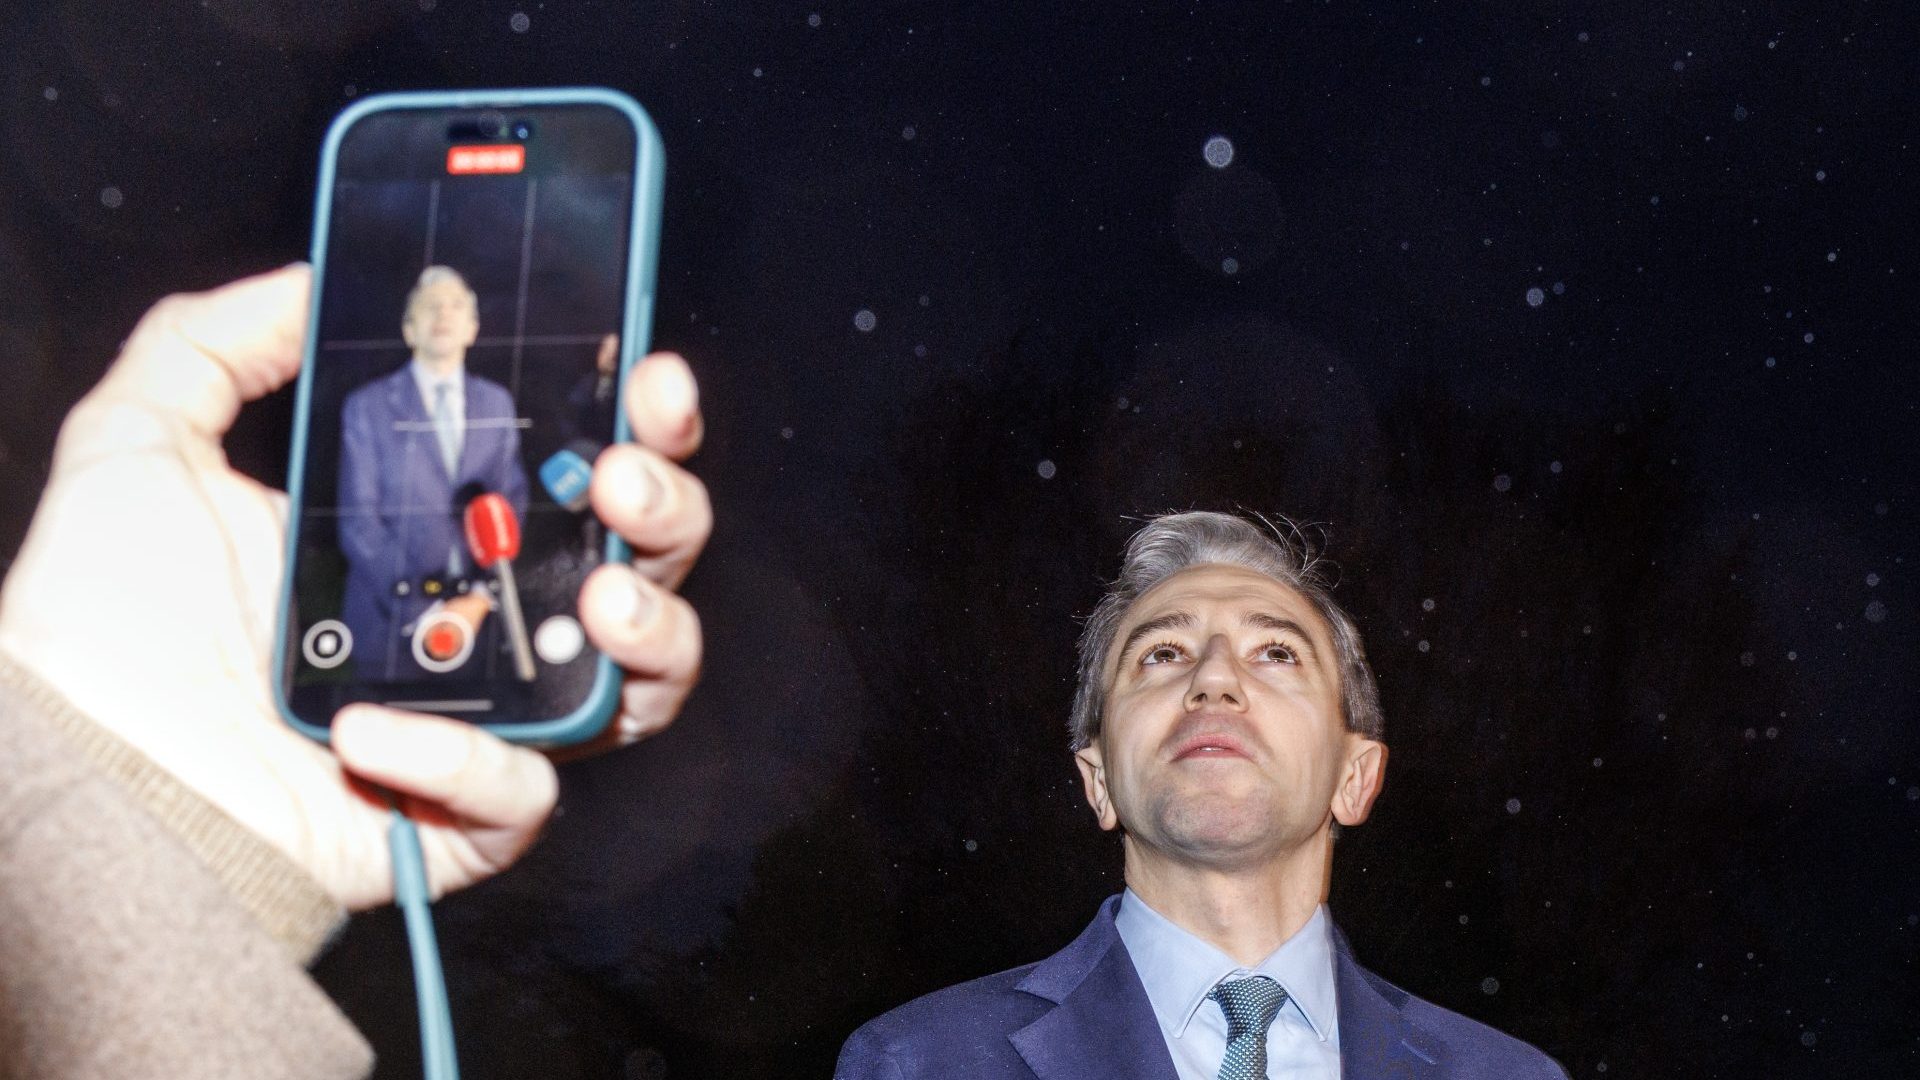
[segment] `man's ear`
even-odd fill
[[[1119,825],[1117,814],[1114,810],[1107,785],[1102,752],[1097,741],[1076,752],[1075,760],[1082,776],[1085,799],[1094,811],[1099,825],[1103,830],[1110,831]]]
[[[1343,826],[1358,826],[1368,818],[1373,804],[1384,784],[1384,771],[1388,750],[1384,743],[1351,733],[1347,736],[1347,753],[1344,773],[1335,791],[1331,807],[1333,818]]]

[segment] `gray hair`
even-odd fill
[[[1103,671],[1126,613],[1141,596],[1179,572],[1205,563],[1237,566],[1262,574],[1294,590],[1306,599],[1329,627],[1337,664],[1345,728],[1371,739],[1380,739],[1385,728],[1375,678],[1367,662],[1356,624],[1331,596],[1331,586],[1317,571],[1318,558],[1297,528],[1288,523],[1292,538],[1262,518],[1266,530],[1240,517],[1221,513],[1197,511],[1154,517],[1129,539],[1120,573],[1087,620],[1079,640],[1078,683],[1069,724],[1073,750],[1084,749],[1099,735],[1108,693]]]
[[[408,294],[403,312],[403,320],[410,313],[420,293],[429,286],[447,281],[457,283],[466,294],[477,311],[478,302],[477,293],[460,273],[451,267],[443,265],[431,265],[424,268]]]

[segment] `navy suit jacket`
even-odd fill
[[[422,674],[411,656],[411,624],[436,598],[423,595],[418,585],[423,578],[447,575],[450,548],[457,548],[470,570],[458,496],[464,489],[501,493],[524,521],[528,492],[513,399],[502,386],[468,372],[463,376],[466,427],[456,474],[447,475],[434,428],[409,364],[352,392],[344,402],[338,487],[339,541],[349,567],[341,618],[354,636],[353,659],[362,678],[395,679]],[[403,596],[395,586],[409,583]]]
[[[1175,1069],[1144,987],[1114,925],[1118,896],[1105,903],[1093,923],[1063,950],[1044,961],[938,991],[889,1012],[854,1032],[840,1055],[835,1080],[920,1080],[933,1077],[1002,1078],[1009,1080],[1176,1080]],[[1407,994],[1357,965],[1342,933],[1333,933],[1343,1080],[1565,1080],[1566,1073],[1550,1058],[1533,1046]]]

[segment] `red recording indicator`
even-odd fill
[[[513,174],[521,172],[525,166],[525,147],[517,144],[497,145],[457,146],[449,148],[447,160],[447,172],[454,175],[485,174]]]
[[[444,622],[435,625],[427,632],[423,645],[424,650],[432,659],[443,662],[451,659],[458,653],[462,644],[462,633],[452,625]]]

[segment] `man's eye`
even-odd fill
[[[1297,656],[1292,648],[1283,643],[1270,643],[1262,648],[1261,655],[1266,661],[1292,664],[1298,662]]]
[[[1153,647],[1143,654],[1141,661],[1142,665],[1167,663],[1178,660],[1181,654],[1176,646],[1169,644],[1162,644]]]

